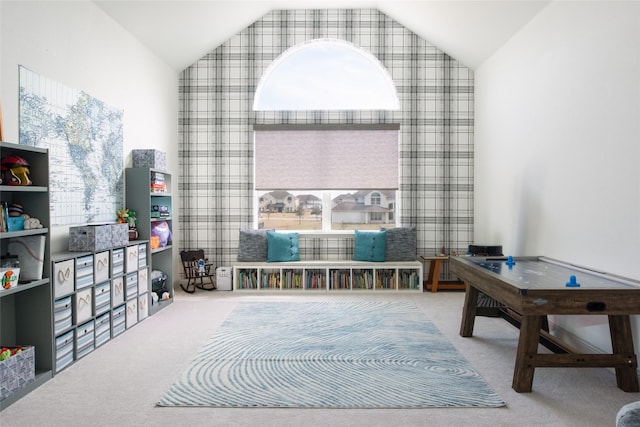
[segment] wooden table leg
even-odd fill
[[[430,261],[429,280],[431,284],[431,291],[435,293],[438,289],[440,273],[441,266],[442,260],[440,259],[435,259]]]
[[[463,337],[471,337],[473,334],[474,324],[477,310],[478,290],[465,281],[465,287],[466,289],[460,331],[460,335]]]
[[[517,392],[531,392],[535,368],[529,356],[537,354],[538,345],[543,318],[545,316],[537,316],[527,315],[522,317],[522,322],[520,328],[518,345],[517,349],[512,388]]]
[[[625,315],[608,315],[612,345],[612,353],[626,355],[632,361],[628,366],[615,368],[617,385],[620,389],[626,392],[640,392],[637,371],[637,365],[633,342],[632,330],[629,316]]]

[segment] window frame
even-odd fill
[[[360,191],[356,189],[349,190],[307,190],[313,193],[319,192],[321,195],[322,206],[321,229],[312,230],[308,229],[282,229],[280,230],[276,227],[272,228],[277,231],[296,232],[300,234],[309,234],[311,235],[324,234],[330,235],[351,234],[355,233],[353,229],[341,230],[332,228],[332,202],[333,204],[332,192],[340,193]],[[260,216],[261,212],[260,199],[264,197],[264,194],[274,191],[290,191],[288,190],[256,190],[254,187],[254,206],[253,225],[256,230],[260,227]],[[393,210],[389,214],[389,219],[394,227],[399,227],[398,214],[401,203],[400,189],[387,190],[395,192],[395,201],[388,204],[394,206]],[[374,190],[379,192],[382,190]],[[376,206],[383,206],[381,204]]]

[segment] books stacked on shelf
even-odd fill
[[[366,270],[353,270],[353,277],[352,288],[357,289],[371,289],[373,282],[373,271],[368,269]]]
[[[350,289],[350,270],[331,270],[330,273],[331,277],[330,278],[330,289]]]
[[[257,275],[256,270],[240,270],[239,273],[239,281],[238,281],[240,289],[252,289],[257,288]]]
[[[387,270],[376,270],[376,289],[395,289],[396,285],[396,274],[395,269],[391,269]]]
[[[263,271],[261,277],[261,288],[276,289],[280,287],[280,275],[279,271],[273,272]]]
[[[300,270],[285,270],[283,272],[284,278],[282,287],[285,289],[298,289],[302,288],[302,274]]]
[[[419,277],[415,270],[400,270],[400,276],[399,289],[419,289]]]
[[[308,270],[306,273],[305,285],[307,289],[326,289],[326,275],[323,270],[313,271]]]
[[[167,193],[167,187],[164,173],[152,171],[151,173],[150,188],[151,193]]]

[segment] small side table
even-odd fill
[[[425,289],[430,288],[433,293],[437,292],[440,287],[440,289],[455,290],[465,290],[465,286],[464,282],[446,282],[440,283],[439,279],[440,275],[441,267],[443,261],[449,261],[449,255],[445,255],[441,256],[419,256],[423,262],[429,261],[429,270]]]

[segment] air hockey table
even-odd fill
[[[450,257],[449,266],[450,272],[464,281],[466,292],[460,331],[462,337],[471,337],[473,333],[479,291],[486,294],[521,316],[521,321],[512,386],[516,392],[531,392],[536,367],[615,367],[617,386],[625,392],[639,392],[637,361],[634,349],[630,318],[630,314],[640,314],[640,282],[635,280],[596,271],[544,257]],[[612,354],[579,354],[575,349],[553,354],[537,353],[543,325],[549,315],[607,315],[612,345]]]

